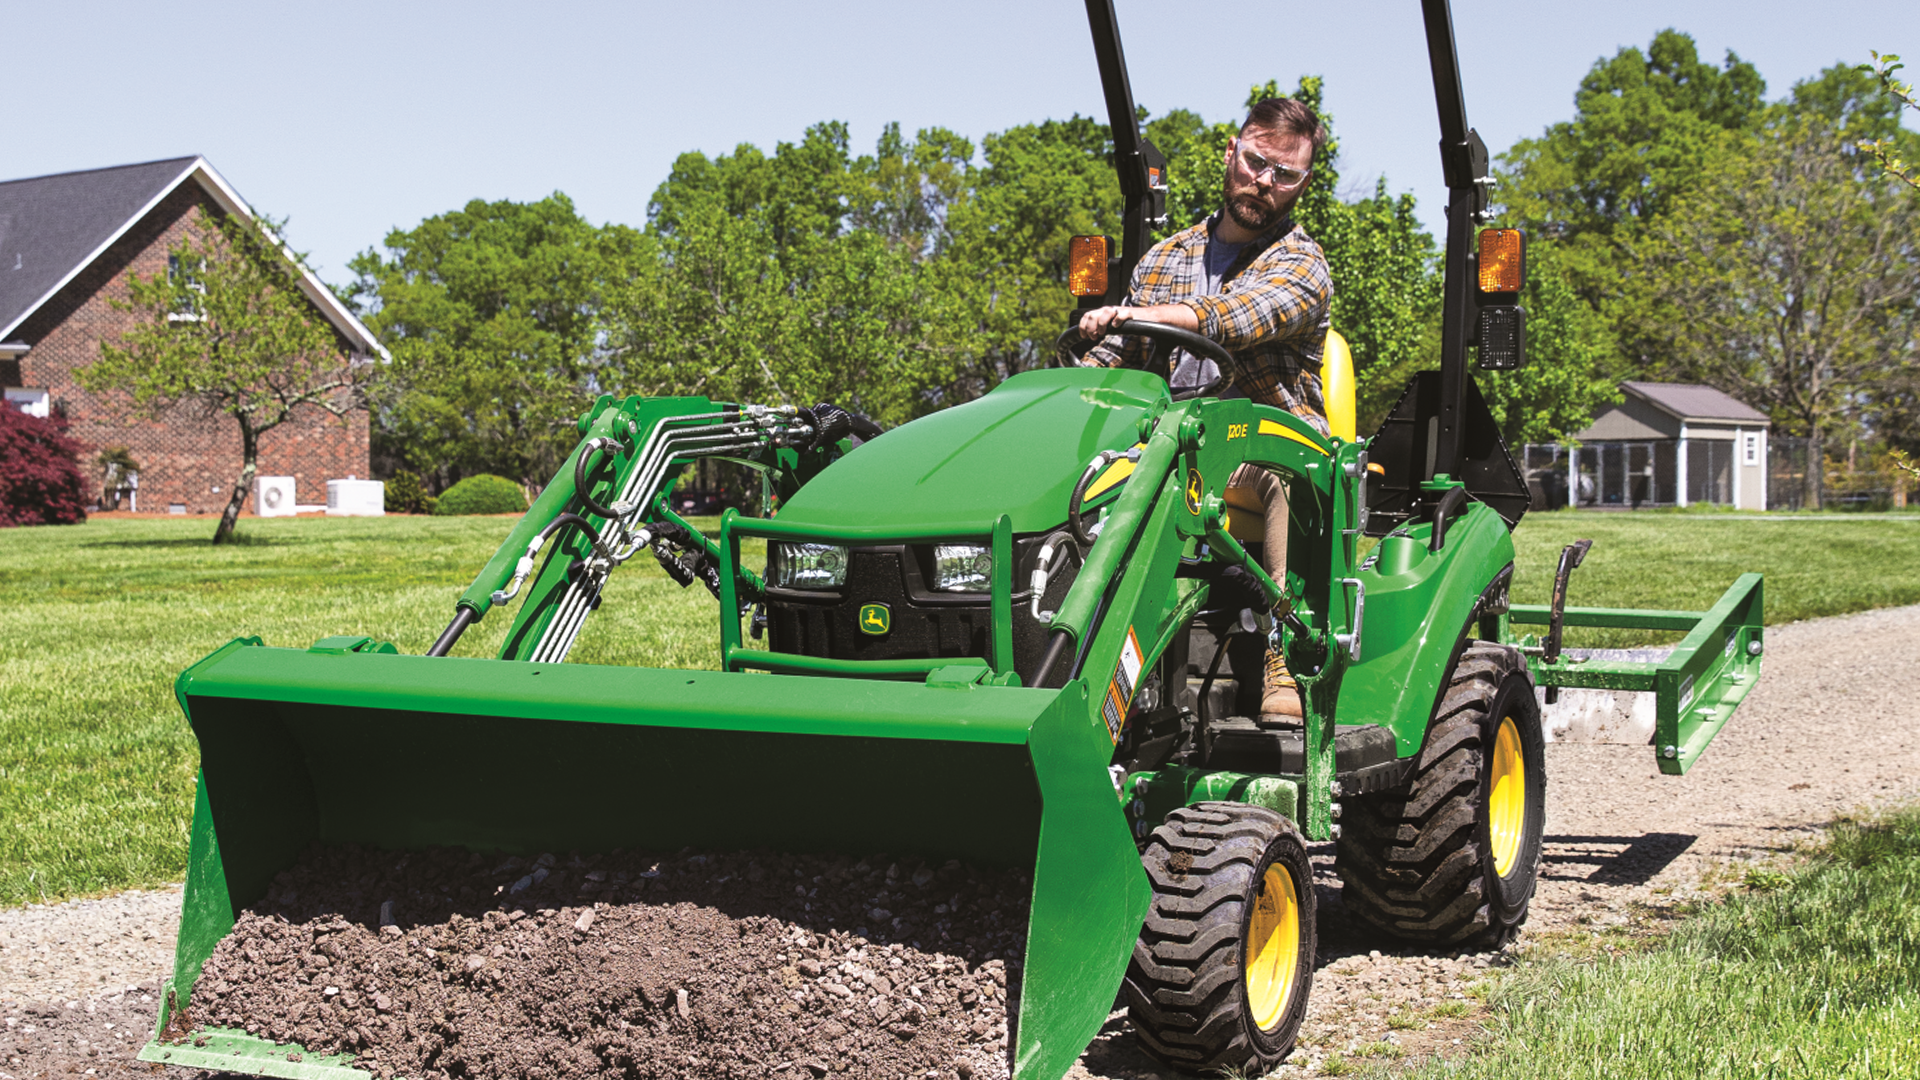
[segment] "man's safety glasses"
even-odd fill
[[[1271,174],[1270,184],[1279,189],[1290,189],[1299,185],[1310,175],[1311,170],[1300,170],[1282,163],[1268,161],[1253,151],[1241,148],[1238,155],[1242,166],[1250,176],[1257,180],[1266,174]]]

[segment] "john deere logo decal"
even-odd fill
[[[859,611],[859,628],[863,633],[874,636],[884,636],[890,632],[890,609],[888,605],[880,603],[870,603],[862,606]]]
[[[1204,490],[1201,476],[1197,470],[1190,468],[1187,475],[1185,491],[1185,501],[1186,507],[1191,514],[1199,515],[1201,511],[1201,501]]]

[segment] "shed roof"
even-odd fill
[[[0,342],[4,340],[182,183],[197,182],[224,211],[249,219],[257,219],[250,207],[203,157],[193,156],[0,182]],[[387,355],[363,324],[304,266],[299,288],[355,349]]]
[[[1684,421],[1725,421],[1768,424],[1767,416],[1721,391],[1705,385],[1644,382],[1622,382],[1621,388],[1658,409]]]

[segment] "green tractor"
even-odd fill
[[[1348,907],[1386,936],[1433,944],[1502,940],[1524,921],[1539,871],[1546,776],[1536,686],[1649,691],[1657,696],[1655,756],[1664,773],[1686,771],[1756,681],[1762,642],[1760,577],[1744,575],[1709,613],[1566,608],[1566,577],[1585,549],[1568,550],[1549,606],[1510,604],[1514,529],[1528,497],[1469,374],[1470,346],[1482,367],[1519,364],[1524,348],[1517,278],[1485,273],[1474,230],[1486,207],[1486,150],[1465,121],[1446,0],[1423,0],[1449,189],[1443,366],[1416,381],[1377,436],[1322,435],[1293,415],[1246,401],[1170,391],[1165,371],[1060,367],[1017,374],[981,398],[885,432],[839,410],[603,396],[579,420],[581,443],[456,605],[454,620],[425,656],[354,634],[291,650],[236,639],[180,674],[176,691],[202,751],[177,961],[145,1060],[262,1075],[361,1078],[349,1056],[290,1063],[289,1048],[230,1029],[160,1037],[190,1005],[202,963],[280,871],[312,842],[516,852],[760,848],[908,852],[1030,867],[1033,884],[1009,1061],[1015,1078],[1051,1080],[1067,1072],[1122,998],[1146,1051],[1177,1068],[1265,1070],[1291,1051],[1310,991],[1316,948],[1310,841],[1334,841]],[[717,672],[565,663],[612,571],[644,551],[684,584],[703,579],[719,600]],[[1117,294],[1165,200],[1158,154],[1139,136],[1110,0],[1087,0],[1128,204],[1123,248],[1107,268]],[[725,515],[714,539],[678,518],[664,498],[679,470],[705,456],[759,469],[779,516]],[[1238,537],[1223,495],[1229,474],[1248,461],[1279,472],[1291,489],[1285,580],[1273,580]],[[1559,646],[1563,626],[1655,627],[1685,636],[1661,663],[1573,662]],[[1257,716],[1261,659],[1279,647],[1300,687],[1304,718],[1274,723]],[[489,614],[512,621],[496,657],[454,656],[463,630]],[[1128,331],[1227,360],[1210,340],[1137,322]],[[766,542],[764,567],[742,558],[747,539]]]

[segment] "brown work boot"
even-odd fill
[[[1267,655],[1262,701],[1260,711],[1263,719],[1272,718],[1297,719],[1304,716],[1304,710],[1296,683],[1289,671],[1283,654],[1277,650],[1270,650]]]

